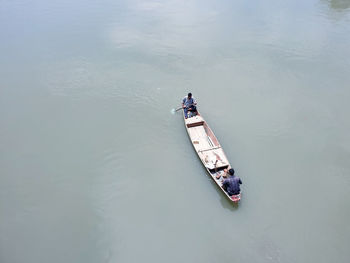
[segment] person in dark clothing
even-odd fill
[[[234,195],[238,195],[240,192],[240,184],[242,184],[241,178],[234,176],[234,170],[231,168],[228,172],[231,176],[223,181],[223,183],[222,187],[230,196]]]
[[[192,117],[193,114],[196,113],[197,109],[196,108],[197,103],[195,99],[192,97],[192,93],[188,93],[187,97],[184,97],[182,101],[182,107],[184,111],[185,117],[187,120],[188,116],[188,112],[190,112],[190,116],[188,117]]]

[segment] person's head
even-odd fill
[[[188,99],[191,99],[192,95],[192,93],[188,93]]]
[[[228,171],[228,173],[232,176],[234,176],[234,169],[230,168]]]

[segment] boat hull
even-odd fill
[[[202,116],[198,113],[197,115],[186,119],[183,113],[184,122],[187,132],[193,146],[198,156],[201,161],[207,172],[230,201],[237,203],[241,200],[241,194],[235,195],[230,196],[222,187],[223,182],[225,178],[225,174],[224,170],[231,168],[231,166],[218,140],[207,123]]]

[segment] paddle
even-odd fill
[[[178,111],[182,109],[182,106],[181,108],[175,109],[173,108],[171,111],[172,114],[174,114]]]
[[[181,107],[177,109],[172,109],[171,112],[174,113],[184,108],[182,107]],[[194,105],[196,104],[191,104],[186,107],[189,107]]]
[[[171,111],[172,114],[174,114],[180,110],[184,108],[183,107],[179,107],[181,108],[175,109],[173,108]],[[191,104],[186,107],[189,107],[194,105],[196,104]]]

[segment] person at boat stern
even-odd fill
[[[185,117],[187,120],[188,116],[188,112],[194,112],[196,111],[196,107],[197,103],[195,99],[193,98],[191,93],[187,93],[189,94],[187,96],[183,98],[182,103],[182,107],[184,110]]]
[[[234,169],[230,168],[228,172],[231,176],[223,181],[223,183],[222,187],[230,196],[234,195],[238,195],[240,192],[240,184],[242,184],[242,182],[240,178],[234,175]]]

